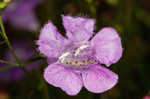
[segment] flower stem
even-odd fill
[[[0,16],[0,24],[1,32],[0,33],[3,38],[5,41],[5,42],[7,45],[10,51],[18,64],[19,68],[20,66],[26,74],[28,73],[26,69],[24,67],[24,63],[20,60],[19,59],[15,53],[12,47],[11,46],[11,45],[6,34],[2,20],[1,14]]]
[[[19,64],[8,61],[2,60],[0,58],[0,63],[4,63],[15,66],[19,66]]]
[[[0,33],[2,37],[3,37],[5,41],[8,46],[8,47],[10,50],[13,56],[16,60],[20,67],[21,67],[25,66],[23,64],[16,55],[12,47],[11,46],[5,31],[2,20],[2,17],[0,15],[0,24],[1,32]]]

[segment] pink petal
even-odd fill
[[[75,95],[79,93],[82,87],[82,82],[79,75],[76,74],[72,71],[63,67],[64,66],[60,66],[60,64],[56,63],[55,64],[49,65],[46,69],[44,73],[44,77],[47,82],[52,85],[56,87],[58,87],[62,89],[64,91],[69,95]]]
[[[108,28],[104,28],[96,34],[96,36],[91,40],[91,44],[95,50],[96,54],[95,52],[95,55],[100,62],[108,66],[109,66],[114,63],[115,63],[119,60],[122,55],[122,52],[123,48],[122,50],[121,40],[118,34],[113,28],[107,27]]]
[[[51,57],[58,57],[61,53],[64,48],[64,47],[66,40],[64,37],[59,34],[55,26],[50,22],[49,23],[44,26],[44,27],[41,31],[39,39],[37,42],[37,45],[39,45],[39,49],[41,53],[42,53],[46,56]]]
[[[94,28],[95,21],[93,19],[80,17],[76,17],[66,16],[62,15],[63,23],[64,26],[66,30],[67,34],[67,35],[69,38],[70,39],[74,41],[82,41],[87,40],[92,36]]]
[[[143,99],[150,99],[150,96],[144,96]]]
[[[87,88],[88,91],[96,93],[101,93],[106,91],[110,89],[115,85],[116,85],[116,84],[118,80],[118,75],[107,69],[101,66],[93,66],[95,67],[91,67],[89,70],[83,71],[82,75],[83,79],[83,81],[85,88]]]
[[[57,62],[58,58],[47,58],[47,62],[49,65],[54,63]]]

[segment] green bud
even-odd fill
[[[0,1],[0,9],[2,9],[6,7],[11,0],[2,0],[4,1]]]
[[[0,16],[8,4],[11,0],[0,0]]]

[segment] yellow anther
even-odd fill
[[[89,64],[88,63],[87,59],[85,62],[85,65]]]
[[[76,65],[75,61],[72,61],[72,65]]]
[[[95,60],[90,60],[78,61],[67,60],[63,60],[63,63],[70,65],[77,66],[84,66],[95,62]]]
[[[68,61],[68,64],[72,65],[72,62],[70,61]]]

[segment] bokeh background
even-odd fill
[[[0,99],[84,99],[82,98],[89,99],[143,99],[144,96],[150,95],[150,62],[149,64],[150,56],[150,0],[39,0],[12,0],[5,9],[0,9],[2,16],[6,13],[6,14],[7,19],[3,19],[5,30],[11,45],[19,58],[21,60],[24,62],[27,73],[24,73],[20,67],[15,66],[15,60],[12,56],[4,39],[0,35],[0,60],[4,60],[10,64],[0,62]],[[83,16],[96,19],[96,25],[95,32],[99,31],[102,27],[109,26],[114,27],[118,32],[122,40],[122,44],[124,49],[122,58],[115,64],[111,65],[110,69],[115,72],[119,75],[119,80],[117,85],[109,91],[99,94],[89,93],[84,87],[82,90],[77,96],[69,96],[62,91],[58,88],[52,86],[45,82],[43,78],[43,70],[47,65],[46,58],[38,52],[35,42],[38,38],[41,27],[45,24],[50,20],[55,24],[60,32],[65,36],[65,30],[62,24],[61,14],[67,15],[78,16]],[[30,6],[28,3],[25,7],[24,3],[31,2],[30,1],[39,2]],[[17,3],[22,1],[23,3]],[[4,2],[2,0],[0,2]],[[12,10],[16,9],[16,11]],[[7,9],[9,13],[7,13]]]

